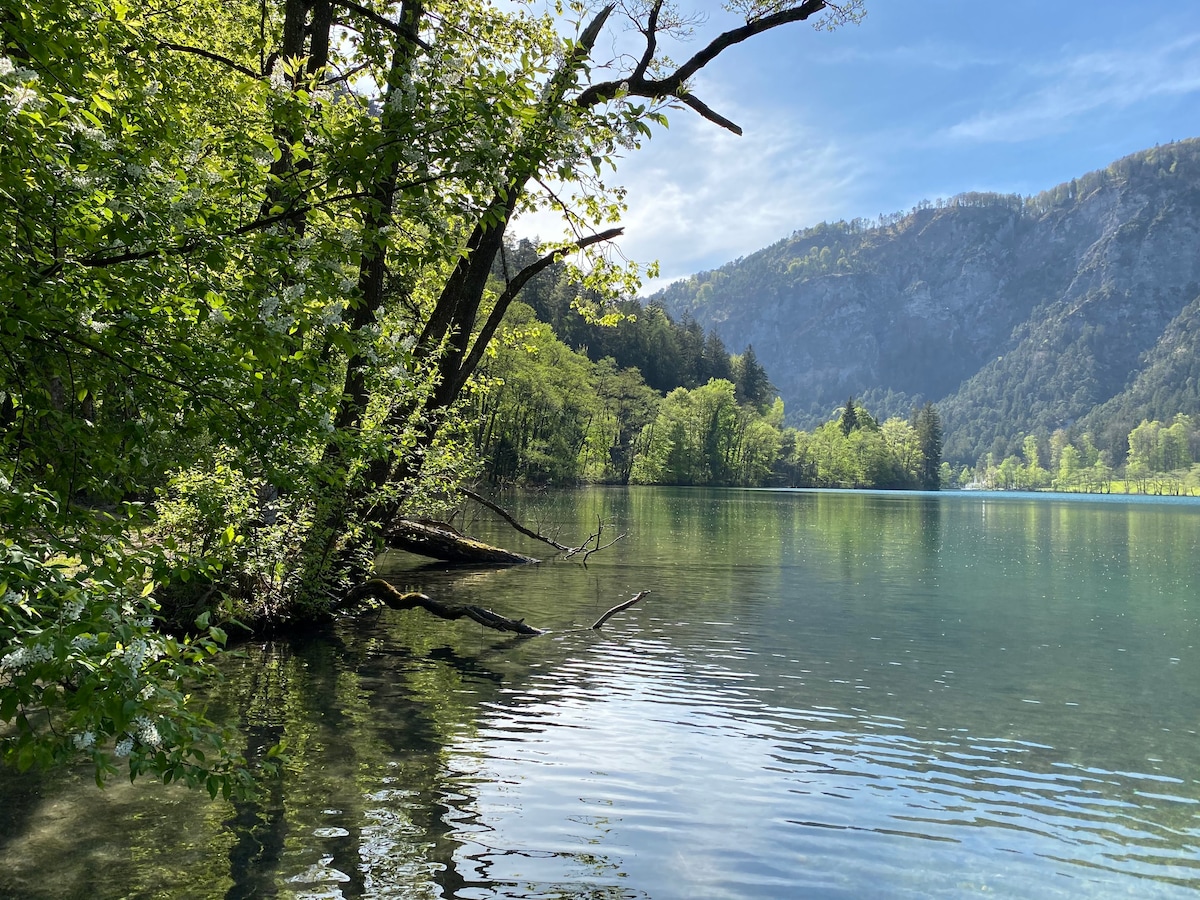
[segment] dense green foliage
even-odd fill
[[[777,445],[783,440],[775,390],[751,346],[740,355],[730,355],[715,332],[705,333],[693,319],[678,324],[660,307],[643,307],[635,300],[617,301],[603,322],[589,314],[599,308],[602,299],[579,283],[564,264],[552,264],[530,281],[508,312],[495,353],[484,363],[474,389],[474,446],[483,463],[482,475],[494,482],[551,483],[652,481],[677,483],[757,485],[779,481]],[[715,381],[730,385],[738,424],[736,436],[712,425],[709,430],[722,436],[698,440],[697,448],[709,443],[709,459],[681,460],[690,453],[680,445],[672,451],[680,464],[669,478],[650,457],[663,457],[663,429],[651,426],[662,412],[689,398],[704,397]],[[502,278],[506,267],[529,260],[534,252],[529,241],[507,246],[493,277]],[[727,444],[719,460],[710,446],[715,440]],[[746,445],[757,434],[773,449]]]
[[[538,319],[550,325],[559,340],[596,362],[610,357],[619,368],[636,368],[651,388],[664,394],[677,387],[696,388],[715,378],[735,381],[740,397],[752,396],[759,405],[774,400],[774,390],[751,348],[746,348],[752,365],[738,369],[716,330],[705,331],[696,321],[685,316],[679,323],[659,305],[644,306],[636,300],[624,299],[609,305],[610,315],[600,319],[590,314],[604,299],[580,284],[566,265],[554,263],[534,277],[522,290],[521,299],[533,309]],[[525,239],[507,247],[494,274],[502,278],[509,267],[524,265],[537,256],[532,243]]]
[[[501,338],[476,383],[472,413],[474,446],[483,464],[483,475],[492,481],[529,483],[628,482],[637,438],[658,407],[660,395],[646,385],[637,369],[619,369],[610,358],[595,363],[558,340],[549,326],[536,320],[530,307],[516,302],[510,309]]]
[[[706,343],[722,353],[720,367],[738,381],[714,378],[695,386],[689,371],[674,370],[683,383],[663,394],[648,385],[637,367],[620,368],[611,356],[592,361],[582,350],[572,350],[523,303],[513,303],[491,357],[483,365],[473,387],[473,442],[483,466],[482,475],[494,482],[563,484],[583,482],[760,485],[779,481],[780,448],[786,442],[782,427],[782,403],[774,398],[765,371],[754,361],[752,348],[740,356],[728,357],[719,341]],[[642,335],[634,318],[625,318],[616,326],[600,326],[611,333],[604,346],[620,352],[627,342],[635,345],[621,356],[636,358]],[[661,311],[654,329],[667,340],[679,338],[684,347],[694,328],[677,326]]]
[[[646,426],[631,475],[633,482],[651,484],[760,486],[774,482],[784,444],[782,401],[777,401],[764,416],[751,404],[739,405],[734,384],[726,379],[714,379],[696,389],[677,388],[664,399],[653,422]]]
[[[1179,413],[1167,423],[1157,420],[1143,420],[1129,431],[1123,440],[1129,451],[1120,457],[1099,448],[1091,433],[1075,430],[1058,430],[1047,438],[1030,435],[1023,437],[1021,453],[999,456],[989,451],[973,469],[964,467],[958,477],[961,484],[1003,490],[1033,490],[1046,489],[1100,493],[1118,492],[1163,495],[1193,494],[1200,490],[1200,420]]]
[[[371,567],[391,521],[407,512],[426,512],[475,466],[462,416],[475,400],[475,377],[517,292],[538,271],[566,258],[598,317],[607,299],[636,287],[638,267],[614,265],[593,248],[616,235],[622,193],[599,177],[622,151],[635,149],[670,105],[686,105],[730,128],[691,93],[690,78],[727,48],[764,31],[807,19],[826,26],[857,17],[859,4],[738,2],[732,27],[677,68],[658,49],[681,20],[663,3],[532,8],[474,0],[222,0],[43,0],[0,0],[0,523],[0,759],[20,767],[89,759],[101,779],[127,758],[129,771],[229,792],[246,788],[251,772],[237,745],[198,711],[188,692],[226,636],[215,621],[259,629],[327,618]],[[512,219],[537,208],[560,210],[576,238],[537,249],[538,258],[497,281],[489,280]],[[593,71],[592,50],[610,19],[627,18],[647,40],[642,55]],[[646,392],[614,367],[609,400],[638,407]],[[636,409],[611,434],[616,447],[639,428]],[[560,392],[556,416],[576,419],[600,410],[566,409]]]
[[[858,488],[937,489],[941,482],[940,420],[936,409],[929,404],[914,413],[910,421],[894,416],[880,424],[863,406],[851,398],[839,411],[837,417],[812,431],[795,434],[794,467],[793,483],[801,486]]]

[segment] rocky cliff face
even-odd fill
[[[752,344],[798,424],[821,422],[850,394],[884,414],[906,414],[916,401],[933,400],[943,412],[947,458],[973,462],[978,455],[1029,432],[1066,427],[1130,388],[1169,326],[1200,292],[1200,141],[1188,141],[1140,153],[1033,198],[983,194],[967,195],[870,227],[864,221],[815,227],[720,269],[671,285],[655,298],[674,315],[689,315],[717,332],[732,349]]]

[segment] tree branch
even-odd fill
[[[715,112],[698,98],[688,91],[679,95],[680,101],[694,110],[704,118],[740,136],[744,133],[742,128],[735,123]]]
[[[351,0],[332,0],[332,4],[361,16],[390,31],[397,36],[409,41],[428,53],[433,51],[431,46],[417,35],[414,29],[408,28],[402,23],[397,23],[378,13]]]
[[[603,523],[598,520],[598,530],[587,538],[583,544],[578,547],[568,547],[540,533],[527,528],[518,521],[506,510],[486,498],[467,488],[459,486],[459,492],[498,515],[518,532],[548,545],[566,554],[564,558],[569,558],[583,552],[585,562],[590,555],[601,550],[606,549],[625,537],[624,532],[604,546],[599,545],[603,529]],[[596,547],[588,549],[592,541],[596,541]]]
[[[588,558],[594,553],[609,548],[626,536],[625,532],[621,533],[609,543],[602,546],[600,543],[603,531],[603,521],[597,516],[598,523],[597,526],[597,531],[590,535],[581,547],[573,549],[567,554],[566,559],[583,552],[583,558],[582,562],[586,565]],[[594,539],[596,546],[588,549],[588,546]]]
[[[476,338],[469,352],[454,374],[453,382],[450,386],[456,395],[481,360],[488,344],[494,336],[505,313],[512,301],[528,281],[559,258],[563,251],[555,251],[524,268],[516,275],[497,299],[492,310]],[[581,238],[573,243],[578,250],[601,242],[611,240],[623,234],[623,228],[613,228],[601,233]]]
[[[263,73],[257,72],[229,58],[208,50],[196,47],[163,40],[156,39],[159,46],[170,50],[197,55],[222,64],[227,67],[254,79],[259,79],[263,78]]]
[[[648,80],[636,74],[627,79],[619,79],[595,84],[584,90],[575,101],[578,106],[587,108],[614,98],[622,89],[626,94],[654,99],[681,96],[686,92],[686,82],[728,48],[766,31],[790,23],[806,20],[827,6],[826,0],[807,0],[799,5],[750,21],[743,26],[723,32],[669,75],[661,79]]]
[[[639,602],[651,592],[648,590],[643,590],[629,600],[615,606],[604,613],[594,624],[589,627],[594,630],[599,630],[604,623],[615,614],[631,607]]]
[[[657,33],[659,16],[664,0],[657,0],[651,10],[644,34],[646,38],[646,49],[631,75],[632,79],[642,80],[652,61],[657,47]]]
[[[459,492],[498,515],[518,532],[548,545],[562,552],[569,552],[574,549],[561,544],[551,538],[547,537],[524,526],[509,513],[501,507],[479,494],[465,487],[459,486]]]
[[[351,591],[346,599],[349,604],[369,599],[377,600],[392,609],[403,610],[421,608],[442,619],[451,620],[469,618],[488,628],[528,636],[543,635],[545,631],[525,624],[524,619],[512,619],[478,606],[444,604],[422,593],[402,593],[385,580],[376,578],[370,580]]]

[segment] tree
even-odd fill
[[[693,78],[727,49],[774,28],[805,20],[831,24],[858,16],[858,4],[735,2],[745,18],[675,66],[660,54],[660,39],[687,23],[665,2],[610,5],[573,24],[475,0],[405,0],[394,7],[341,0],[52,0],[36,3],[0,0],[0,289],[6,305],[0,321],[0,517],[6,526],[0,596],[0,724],[0,755],[21,766],[85,757],[102,776],[127,755],[130,775],[150,772],[230,791],[245,783],[246,767],[234,754],[201,755],[211,731],[180,690],[224,636],[208,623],[232,615],[261,627],[325,617],[370,565],[395,517],[426,508],[473,465],[452,433],[466,392],[514,298],[535,275],[579,252],[579,283],[603,297],[632,286],[639,272],[610,265],[596,248],[619,234],[620,198],[599,177],[620,149],[634,149],[671,106],[685,106],[724,128],[740,130],[694,95]],[[560,209],[574,232],[495,282],[497,257],[514,216],[541,207]],[[601,33],[618,14],[629,16],[644,45],[627,63],[591,59]],[[159,635],[156,616],[202,631],[193,643]]]
[[[940,416],[932,403],[926,403],[916,415],[914,425],[920,450],[921,460],[918,481],[924,490],[938,490],[941,484],[942,427]]]
[[[1040,451],[1038,439],[1035,435],[1027,435],[1023,442],[1023,453],[1026,463],[1018,477],[1018,486],[1025,489],[1034,490],[1046,486],[1049,482],[1050,474],[1040,465]]]
[[[742,403],[747,403],[761,410],[774,398],[775,390],[769,379],[765,370],[758,361],[752,346],[748,344],[743,354],[735,359],[733,367],[738,400]]]
[[[839,426],[843,435],[847,436],[859,426],[859,421],[858,412],[852,396],[847,401],[842,411],[839,421]]]
[[[1129,453],[1126,469],[1127,479],[1136,483],[1139,491],[1146,492],[1147,481],[1151,474],[1162,470],[1162,446],[1160,440],[1161,422],[1144,420],[1130,432],[1128,438]]]
[[[729,354],[722,340],[715,330],[708,332],[705,340],[702,358],[704,368],[703,375],[704,381],[714,379],[721,379],[737,382],[734,373]]]
[[[1080,452],[1071,444],[1067,444],[1061,448],[1059,465],[1057,477],[1057,486],[1061,489],[1070,489],[1076,485],[1080,477],[1082,466]]]

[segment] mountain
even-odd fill
[[[825,420],[851,395],[882,416],[907,413],[919,402],[934,401],[943,415],[946,459],[971,463],[989,450],[1005,455],[1019,448],[1021,435],[1074,426],[1110,434],[1114,452],[1124,454],[1115,422],[1199,410],[1196,326],[1200,320],[1200,140],[1188,140],[1135,154],[1034,197],[972,192],[885,218],[817,225],[720,268],[671,284],[648,301],[714,330],[728,346],[753,346],[797,424],[806,427]]]

